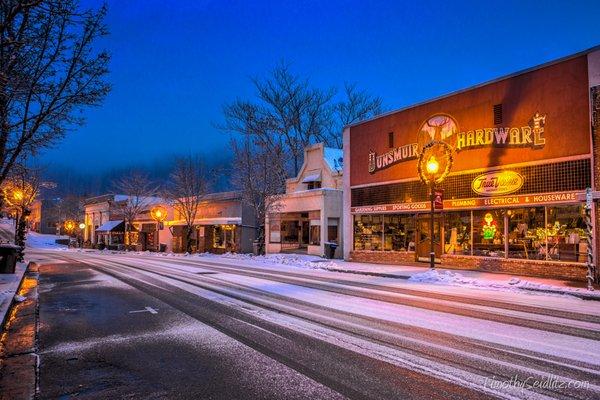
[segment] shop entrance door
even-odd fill
[[[305,248],[308,246],[309,240],[309,233],[310,225],[308,220],[303,220],[302,223],[302,237],[300,245],[301,248]]]
[[[416,253],[417,261],[426,262],[430,262],[430,242],[431,238],[430,231],[430,214],[420,214],[417,218],[417,238]],[[441,241],[441,224],[442,220],[441,216],[437,215],[434,218],[434,233],[433,238],[434,241],[435,263],[441,263],[442,246]]]

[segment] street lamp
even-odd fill
[[[76,226],[76,222],[72,220],[66,220],[63,225],[64,228],[70,236]]]
[[[152,218],[157,222],[158,222],[159,229],[163,229],[164,226],[163,223],[167,216],[167,211],[165,207],[160,205],[156,205],[158,206],[153,207],[150,212]]]
[[[434,241],[435,237],[434,233],[435,225],[435,204],[436,190],[435,186],[443,181],[448,174],[452,165],[452,149],[450,145],[442,141],[432,141],[424,146],[420,154],[418,166],[419,175],[422,181],[429,186],[430,196],[430,222],[429,226],[430,254],[430,269],[435,271],[435,248]]]
[[[151,217],[157,222],[157,232],[164,229],[164,221],[167,217],[167,209],[161,205],[157,205],[152,208],[150,212]],[[159,234],[158,233],[154,244],[159,251],[161,251]]]

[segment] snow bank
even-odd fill
[[[460,286],[485,289],[490,289],[512,291],[530,291],[559,294],[576,295],[584,295],[588,298],[594,297],[600,300],[600,293],[595,292],[591,292],[586,289],[563,287],[528,281],[520,278],[514,277],[509,280],[504,281],[479,279],[466,277],[459,273],[450,271],[427,270],[428,271],[412,275],[408,280],[409,282]]]
[[[61,236],[49,234],[40,234],[36,232],[30,231],[27,235],[26,243],[26,247],[32,248],[43,249],[65,249],[69,246],[64,245],[60,245],[56,243],[56,239],[68,239],[68,236]]]

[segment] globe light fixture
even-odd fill
[[[167,211],[165,207],[160,205],[153,207],[150,212],[152,219],[153,219],[158,222],[162,222],[166,219],[167,215]]]
[[[75,228],[76,226],[76,222],[72,220],[66,220],[63,225],[64,229],[70,234]]]
[[[82,223],[79,224],[79,228],[82,230],[85,229],[86,225],[86,224],[82,222]]]
[[[426,164],[426,168],[427,172],[431,175],[434,175],[438,173],[439,169],[439,163],[435,156],[431,155]]]

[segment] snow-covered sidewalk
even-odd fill
[[[17,263],[14,274],[0,274],[0,322],[3,326],[13,300],[18,290],[27,267],[27,263]]]
[[[573,296],[588,300],[600,300],[600,291],[588,291],[584,282],[576,282],[542,278],[518,276],[504,274],[467,270],[454,270],[439,268],[431,272],[426,265],[421,266],[407,265],[387,265],[351,262],[340,260],[329,260],[315,256],[291,254],[276,254],[264,256],[255,256],[247,254],[230,254],[216,255],[207,253],[188,255],[175,255],[162,253],[161,257],[187,257],[202,258],[225,262],[243,261],[247,263],[272,267],[284,265],[299,268],[324,270],[334,272],[402,279],[410,283],[458,286],[479,289],[498,290],[516,292],[542,293]]]

